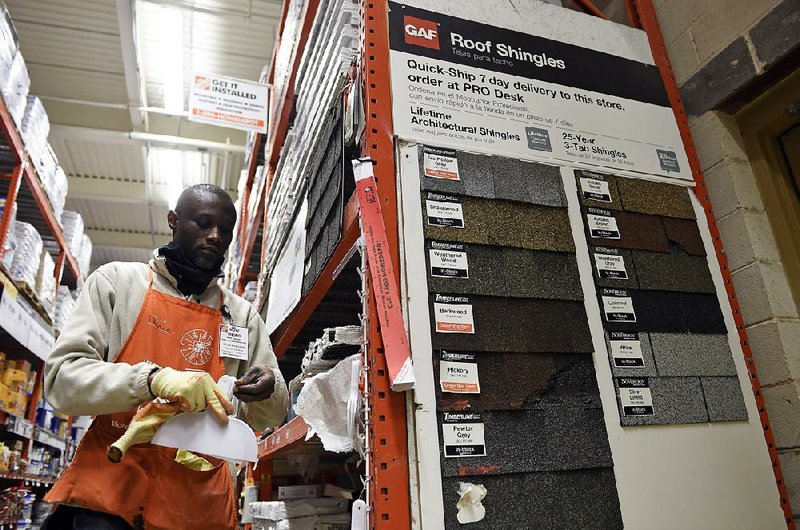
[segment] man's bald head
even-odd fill
[[[168,212],[168,222],[173,234],[173,241],[179,245],[188,259],[198,268],[212,270],[219,267],[224,260],[224,255],[232,241],[237,216],[235,207],[229,194],[219,187],[211,184],[198,184],[186,188],[179,197],[175,209]]]

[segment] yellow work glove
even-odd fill
[[[195,471],[208,471],[213,469],[214,467],[209,461],[202,457],[184,449],[179,449],[176,454],[175,461]]]
[[[161,403],[153,401],[141,406],[131,421],[125,433],[107,449],[107,455],[110,461],[118,463],[132,445],[150,442],[161,425],[180,411],[180,403]]]
[[[195,412],[204,410],[208,405],[222,426],[228,423],[228,415],[233,413],[233,406],[216,384],[208,373],[200,371],[196,372],[180,371],[167,367],[159,370],[153,377],[151,385],[152,394],[171,402],[180,402],[181,410],[187,412]]]

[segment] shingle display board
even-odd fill
[[[458,481],[483,483],[489,492],[484,502],[487,511],[484,520],[471,526],[477,528],[621,528],[621,518],[610,451],[592,356],[592,345],[560,170],[555,167],[525,161],[419,146],[418,153],[425,246],[425,254],[436,387],[446,528],[456,528]],[[660,225],[664,248],[668,248],[664,227]]]
[[[621,425],[676,424],[747,420],[747,414],[728,339],[727,331],[687,187],[579,170],[575,171],[586,234],[612,371],[615,378]]]

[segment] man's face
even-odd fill
[[[190,262],[200,269],[211,270],[218,268],[224,260],[224,255],[232,241],[236,215],[235,208],[229,200],[212,193],[200,192],[189,197],[180,205],[179,212],[170,211],[168,217],[170,225],[173,229],[173,241],[179,245]]]

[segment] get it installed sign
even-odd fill
[[[194,74],[189,101],[189,120],[218,126],[263,133],[267,133],[268,103],[269,89],[267,85],[228,77],[202,74]]]
[[[390,55],[394,129],[399,138],[430,144],[545,161],[579,163],[684,180],[692,179],[677,126],[658,69],[654,65],[646,38],[639,32],[621,30],[610,22],[576,20],[570,11],[552,8],[554,17],[531,17],[524,20],[524,32],[505,28],[506,19],[478,13],[496,24],[478,22],[390,1]],[[581,31],[553,31],[553,27],[566,27],[582,23]],[[442,8],[453,14],[469,13],[469,9],[457,10]]]

